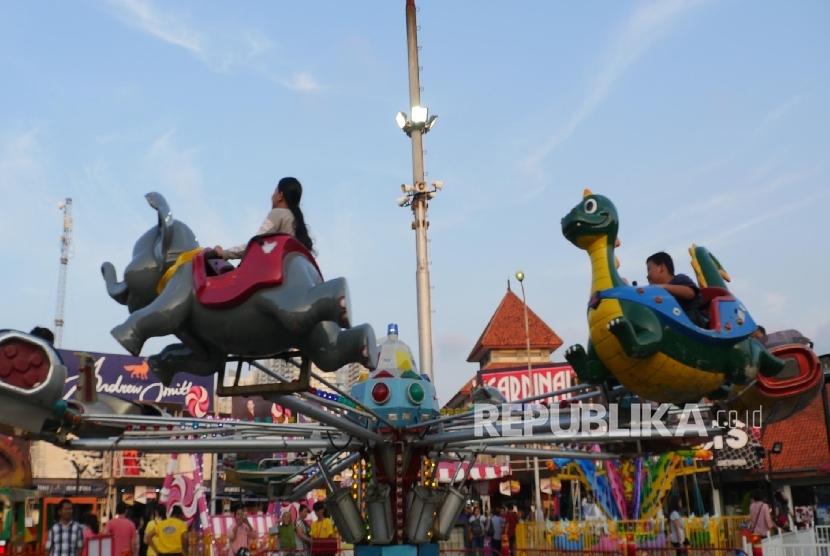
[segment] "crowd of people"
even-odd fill
[[[46,553],[50,556],[89,556],[90,540],[99,535],[112,535],[112,556],[184,556],[190,548],[189,529],[180,506],[174,505],[168,513],[164,504],[155,504],[152,518],[146,521],[143,516],[128,516],[128,507],[123,501],[117,504],[114,517],[101,528],[97,515],[88,511],[77,522],[73,518],[73,503],[65,498],[56,506],[56,522],[49,530],[45,544]],[[310,556],[313,543],[320,541],[334,541],[334,545],[315,552],[336,552],[338,533],[322,501],[313,504],[314,521],[307,505],[300,505],[297,518],[293,519],[290,511],[285,511],[281,514],[280,521],[268,531],[268,547],[274,549],[275,556],[281,553],[290,553],[294,556]],[[228,556],[250,556],[251,550],[260,540],[260,536],[249,520],[244,508],[240,506],[233,509],[234,523],[227,535]]]
[[[324,502],[319,501],[312,505],[316,520],[309,524],[309,508],[305,505],[300,505],[297,518],[293,521],[290,511],[284,511],[281,515],[279,524],[272,527],[268,532],[270,537],[276,537],[276,547],[281,551],[289,552],[302,556],[310,555],[312,544],[321,541],[336,541],[338,533],[325,508]],[[332,552],[336,552],[336,542],[333,548]]]
[[[90,512],[84,514],[78,522],[73,519],[73,503],[65,498],[57,505],[55,522],[48,532],[44,547],[48,556],[88,556],[92,538],[98,535],[112,535],[113,556],[183,556],[188,550],[187,526],[181,507],[173,506],[168,517],[165,505],[156,504],[153,519],[145,522],[144,516],[128,517],[127,505],[123,502],[118,503],[115,510],[116,516],[109,520],[102,529],[97,516]]]
[[[475,552],[475,556],[481,556],[485,553],[502,554],[502,543],[505,537],[509,545],[511,556],[516,556],[516,526],[525,520],[524,512],[519,511],[515,506],[511,507],[493,508],[489,515],[483,515],[480,505],[467,505],[459,518],[462,529],[465,549]]]

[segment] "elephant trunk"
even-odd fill
[[[111,298],[123,305],[127,305],[128,291],[128,287],[126,282],[118,282],[116,272],[114,267],[111,263],[107,262],[102,265],[101,269],[106,285],[107,291]]]

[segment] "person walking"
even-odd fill
[[[751,520],[750,530],[761,538],[767,538],[771,529],[774,525],[769,506],[765,503],[762,491],[755,491],[751,497],[753,501],[750,506],[750,522]]]
[[[501,556],[502,539],[502,535],[504,527],[504,520],[497,509],[493,509],[487,526],[487,534],[490,538],[491,555],[495,556]]]
[[[791,532],[791,525],[790,518],[793,517],[793,522],[795,522],[794,516],[789,506],[789,502],[781,490],[777,490],[774,494],[775,522],[782,532]]]
[[[116,510],[116,517],[108,521],[104,529],[104,534],[110,534],[114,536],[113,543],[113,556],[136,556],[138,551],[138,539],[136,527],[132,520],[126,518],[127,506],[123,501],[117,503]]]
[[[280,523],[277,529],[278,547],[283,555],[287,556],[294,553],[297,548],[296,538],[296,528],[291,516],[291,512],[286,510],[282,515]]]
[[[166,509],[163,504],[156,504],[153,513],[153,519],[148,522],[145,528],[143,536],[144,543],[147,548],[147,556],[158,556],[150,541],[149,540],[156,528],[157,524],[167,518]]]
[[[100,531],[99,523],[96,515],[91,512],[87,512],[82,516],[81,523],[83,527],[83,532],[84,546],[81,553],[82,556],[88,556],[89,540],[94,536],[98,535]]]
[[[301,556],[309,556],[312,542],[310,534],[311,527],[307,521],[309,514],[309,507],[302,503],[299,508],[297,520],[295,522],[295,538],[297,554]]]
[[[46,552],[50,556],[78,556],[84,546],[84,534],[82,526],[77,522],[72,519],[73,513],[73,504],[67,499],[63,499],[58,503],[57,512],[58,519],[48,532],[46,543],[44,547]]]
[[[170,517],[156,523],[152,531],[147,534],[145,539],[148,545],[152,547],[158,556],[182,556],[188,549],[188,541],[187,537],[188,527],[184,520],[184,515],[180,506],[175,506],[171,509]]]
[[[231,556],[249,556],[252,543],[256,540],[256,534],[245,513],[241,506],[234,509],[234,516],[235,522],[230,534],[231,546]]]
[[[677,548],[676,555],[680,556],[685,553],[685,548],[690,544],[686,538],[683,517],[683,504],[680,496],[675,495],[670,499],[668,507],[669,511],[670,535],[670,541],[673,547]]]
[[[469,524],[472,540],[472,548],[474,551],[475,556],[481,556],[484,548],[484,543],[486,528],[486,518],[482,514],[479,506],[474,506],[473,513],[469,520]]]

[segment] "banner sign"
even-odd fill
[[[510,402],[533,396],[530,379],[527,368],[522,369],[501,369],[489,371],[479,371],[480,383],[497,388],[506,398]],[[573,386],[575,374],[571,366],[567,364],[553,364],[545,367],[534,367],[531,372],[535,385],[535,393],[539,395],[564,389]],[[557,402],[571,397],[572,393],[553,397],[552,401]]]
[[[69,480],[67,481],[34,481],[34,489],[45,496],[54,497],[86,497],[91,496],[103,498],[107,496],[107,484],[101,481],[87,482],[81,482],[77,490],[75,480]]]
[[[231,397],[231,418],[238,420],[271,423],[312,423],[311,419],[305,415],[296,413],[277,404],[258,396],[236,397]],[[316,407],[321,407],[311,402],[306,402]]]
[[[214,392],[214,376],[203,377],[182,373],[176,375],[170,387],[165,387],[158,381],[150,370],[146,359],[124,355],[87,352],[95,361],[95,370],[98,392],[133,401],[172,403],[183,406],[195,417],[203,417],[211,411]],[[74,397],[78,379],[78,370],[80,361],[73,350],[58,350],[68,370],[64,398]]]

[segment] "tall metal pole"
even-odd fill
[[[210,509],[211,515],[217,515],[218,475],[218,470],[219,454],[212,454],[211,471],[211,480],[210,484],[211,490],[211,502]],[[213,402],[214,415],[218,420],[219,416],[219,410],[218,408],[219,396],[214,393]],[[215,393],[215,383],[214,385],[214,391]]]
[[[431,300],[427,238],[428,223],[427,218],[427,195],[422,194],[414,196],[412,203],[414,218],[412,226],[416,234],[416,256],[417,260],[416,279],[419,344],[419,357],[421,370],[434,384],[431,318]],[[407,46],[408,54],[410,108],[420,106],[420,91],[415,0],[407,0],[406,5]],[[425,182],[422,135],[424,131],[415,125],[411,131],[413,171],[413,185],[416,191],[426,190]]]
[[[526,338],[526,350],[528,370],[528,375],[531,387],[531,396],[537,395],[532,369],[530,346],[529,323],[525,292],[523,284],[524,274],[520,270],[516,275],[521,287],[524,311],[524,315]],[[536,522],[544,522],[544,514],[542,509],[541,496],[541,491],[538,456],[534,456],[534,474],[535,492]],[[533,444],[534,449],[538,449],[538,445]]]
[[[64,326],[65,301],[67,281],[67,272],[68,260],[70,256],[70,249],[72,241],[72,219],[71,215],[72,203],[72,198],[66,198],[65,201],[58,204],[59,209],[63,211],[63,232],[61,236],[61,248],[60,269],[57,294],[57,302],[55,324],[55,339],[54,346],[58,348],[62,347],[62,341]]]

